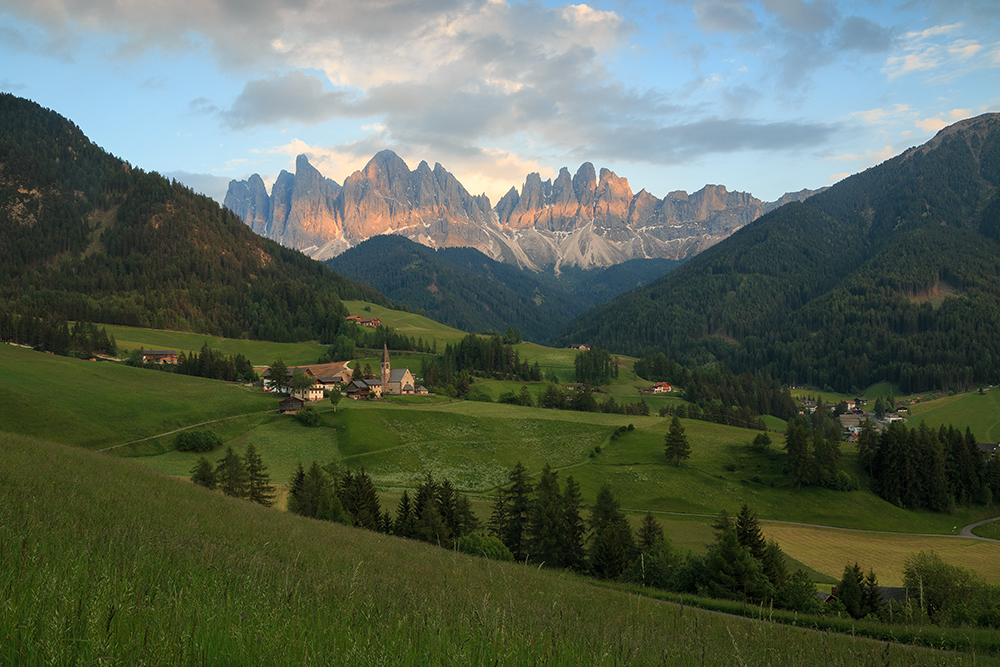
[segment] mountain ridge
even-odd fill
[[[898,384],[906,393],[931,389],[965,389],[1000,379],[1000,264],[1000,114],[986,114],[943,129],[932,140],[847,179],[800,203],[793,203],[770,212],[667,275],[580,316],[556,340],[586,341],[633,356],[662,352],[685,364],[723,363],[735,371],[767,372],[788,382],[852,392],[884,379]],[[914,295],[937,293],[934,300]]]
[[[723,185],[707,185],[693,194],[675,190],[661,200],[643,189],[634,195],[626,179],[603,167],[598,174],[591,162],[584,162],[573,177],[564,166],[556,178],[543,180],[537,172],[528,175],[520,192],[512,187],[493,207],[486,195],[472,195],[438,162],[433,169],[423,160],[413,172],[391,149],[378,152],[363,168],[347,177],[342,186],[322,177],[303,154],[296,158],[296,174],[282,171],[268,196],[259,175],[232,181],[224,203],[259,234],[320,260],[329,259],[375,235],[395,233],[432,248],[473,247],[493,259],[537,271],[551,267],[557,274],[563,267],[602,268],[633,259],[660,258],[682,260],[704,250],[784,201],[802,200],[815,192],[808,190],[786,194],[780,202],[766,203],[747,193],[731,192]]]

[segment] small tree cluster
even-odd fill
[[[269,473],[254,445],[249,443],[243,457],[238,456],[230,446],[214,468],[209,460],[201,456],[191,473],[193,483],[207,488],[220,490],[226,495],[250,500],[261,505],[269,506],[273,504],[276,490],[270,483]]]
[[[417,490],[413,499],[406,490],[400,499],[392,529],[393,534],[412,539],[416,539],[450,548],[477,529],[478,523],[467,497],[457,492],[448,480],[437,483],[429,473]],[[476,549],[482,547],[473,545],[467,542],[465,548]]]

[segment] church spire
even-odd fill
[[[388,392],[388,385],[391,373],[390,372],[390,365],[389,354],[387,348],[387,344],[384,344],[383,358],[382,359],[381,366],[382,392]]]

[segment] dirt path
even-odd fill
[[[1000,517],[994,517],[994,518],[983,520],[963,527],[960,534],[963,537],[992,542],[1000,544],[1000,540],[988,538],[977,535],[972,532],[974,528],[989,523],[1000,520]]]
[[[958,534],[942,534],[914,533],[880,530],[838,527],[825,525],[775,520],[759,519],[760,523],[768,523],[833,530],[879,534],[921,537],[943,537],[972,539],[1000,544],[1000,540],[980,536],[973,533],[973,529],[984,524],[1000,520],[1000,516],[964,526]],[[653,511],[654,514],[713,518],[718,515],[696,513],[665,511]],[[644,512],[645,510],[630,508],[622,508],[623,511],[632,512]]]
[[[154,439],[173,434],[193,428],[219,422],[248,416],[261,413],[254,412],[226,417],[207,421],[183,427],[170,431],[150,436],[136,440],[95,450],[99,452],[108,451],[113,449],[130,445],[145,441]]]

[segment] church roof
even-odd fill
[[[408,371],[405,367],[404,369],[391,369],[389,378],[389,382],[401,382]]]
[[[382,363],[389,363],[389,356],[387,348],[387,343],[384,343],[384,349],[383,354]]]

